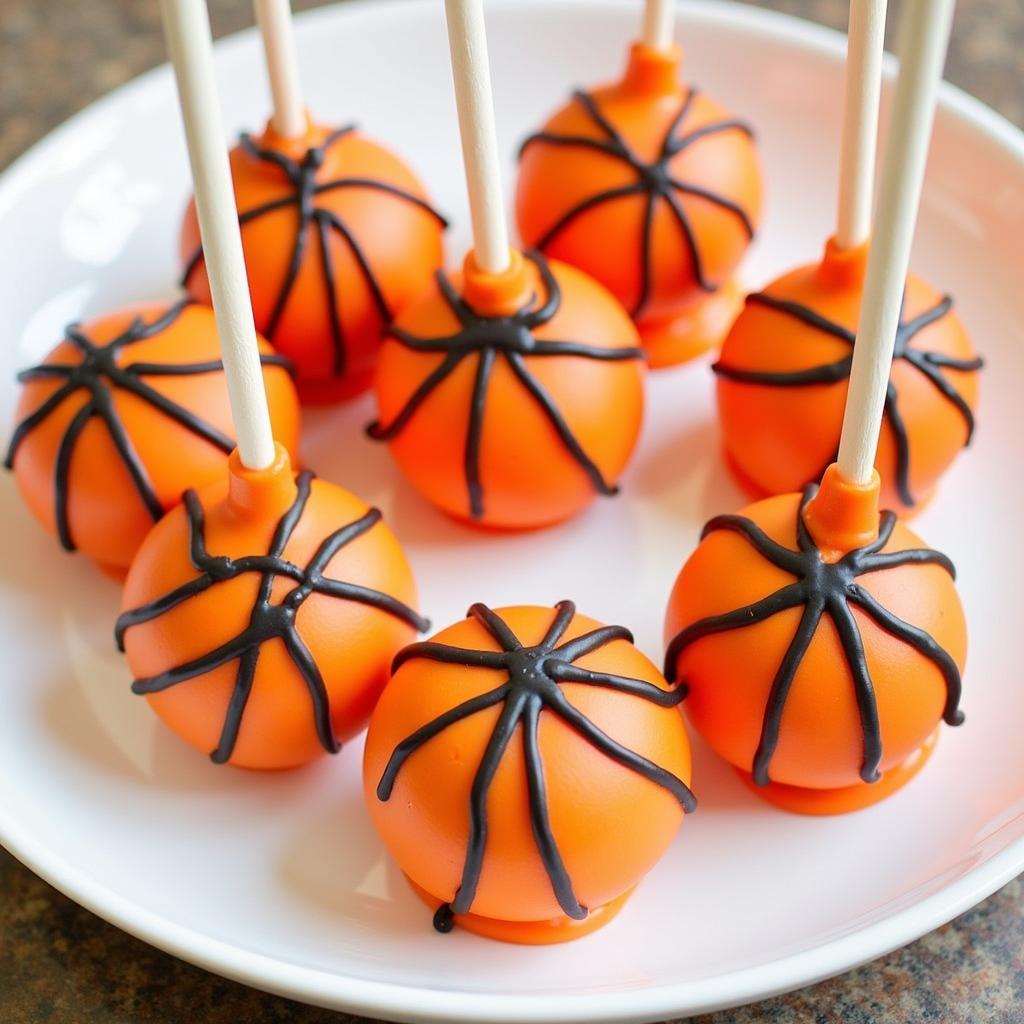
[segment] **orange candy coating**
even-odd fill
[[[293,139],[280,136],[269,126],[253,145],[289,159],[301,168],[308,152],[323,146],[322,161],[312,169],[310,203],[315,213],[301,234],[302,250],[290,294],[274,323],[275,308],[286,285],[297,242],[300,188],[277,163],[256,157],[244,144],[231,149],[230,158],[236,201],[243,222],[242,239],[256,325],[296,365],[298,386],[305,401],[327,402],[357,394],[369,387],[380,341],[388,325],[372,282],[391,316],[424,290],[442,259],[443,219],[426,207],[426,190],[411,170],[391,152],[353,129],[330,142],[331,129],[311,123],[306,136]],[[201,245],[193,201],[186,211],[181,238],[181,255],[187,269]],[[209,284],[202,260],[186,274],[186,287],[199,301],[210,302]],[[284,205],[253,217],[253,210],[277,201]],[[325,238],[329,255],[330,273],[323,262]],[[394,194],[395,188],[423,202]],[[329,224],[333,216],[343,228]]]
[[[391,796],[382,802],[376,790],[394,749],[413,732],[471,698],[500,686],[508,672],[414,658],[401,664],[385,690],[370,722],[364,758],[365,795],[370,815],[386,847],[413,884],[436,899],[451,902],[459,886],[467,853],[470,793],[502,707],[485,708],[440,732],[410,755],[398,772]],[[553,712],[542,710],[539,720],[539,747],[552,832],[577,899],[593,913],[628,892],[664,854],[682,822],[682,807],[665,789],[608,758]],[[551,887],[531,826],[521,723],[517,727],[498,765],[486,801],[487,833],[480,880],[471,907],[472,917],[508,922],[551,923],[547,929],[508,929],[514,941],[551,941],[573,936],[555,928],[568,923]],[[571,704],[613,739],[689,783],[692,757],[679,711],[603,687],[566,683],[560,687]],[[643,680],[664,691],[667,683],[652,663],[627,640],[617,639],[573,662],[581,668]],[[495,610],[525,647],[539,643],[552,623],[553,609],[519,605]],[[476,650],[499,651],[496,640],[477,619],[468,618],[439,632],[431,642]],[[600,627],[597,621],[576,613],[563,636],[563,642]]]
[[[148,509],[106,422],[93,414],[68,449],[66,521],[72,545],[116,575],[123,575],[159,512],[175,506],[188,486],[201,486],[225,473],[228,452],[175,420],[147,400],[120,387],[103,370],[93,358],[70,340],[64,340],[47,355],[44,365],[82,365],[80,384],[16,446],[12,467],[26,505],[49,532],[58,535],[58,472],[62,445],[77,416],[93,398],[90,381],[109,392],[113,418],[123,424],[127,445],[137,458],[157,502],[153,510]],[[208,307],[192,303],[184,305],[175,317],[168,304],[147,304],[126,308],[73,329],[100,350],[114,342],[116,347],[94,357],[99,361],[112,355],[116,367],[153,363],[164,373],[138,373],[136,380],[217,431],[231,444],[234,432],[223,371],[171,374],[174,367],[220,361],[219,340],[214,315]],[[300,421],[297,395],[288,371],[280,365],[266,365],[263,372],[274,434],[290,453],[297,450]],[[16,421],[21,424],[67,383],[67,378],[42,376],[26,371],[31,377],[25,382],[16,412]],[[120,346],[115,342],[138,320],[150,326],[166,315],[170,322],[150,336]],[[273,351],[262,339],[259,348],[264,357]]]
[[[727,456],[746,486],[757,496],[794,491],[818,477],[837,453],[848,387],[848,373],[833,382],[794,387],[737,381],[720,374],[717,379],[718,412]],[[919,369],[897,356],[889,376],[897,392],[896,407],[905,427],[909,459],[904,488],[899,487],[897,439],[888,410],[881,434],[875,463],[882,480],[881,506],[906,513],[918,510],[969,438],[969,419]],[[778,373],[807,370],[849,357],[852,346],[808,324],[755,301],[750,300],[725,339],[718,366],[733,370]],[[830,240],[821,262],[800,267],[766,286],[766,295],[804,306],[851,332],[856,332],[868,249],[841,250]],[[952,310],[920,329],[908,342],[908,347],[967,362],[975,361],[975,353],[961,321]],[[937,306],[944,298],[922,279],[910,274],[906,283],[904,323]],[[942,366],[936,370],[958,392],[971,411],[977,406],[977,372]]]
[[[663,54],[638,44],[633,47],[624,79],[589,93],[600,114],[647,170],[587,144],[558,144],[534,136],[523,147],[516,198],[516,214],[520,233],[526,246],[542,245],[547,255],[576,265],[608,287],[636,318],[653,367],[680,362],[717,343],[735,313],[738,300],[730,281],[748,246],[760,215],[762,181],[752,137],[718,103],[680,83],[680,51]],[[542,134],[608,143],[609,134],[576,97],[545,123]],[[551,235],[557,224],[573,209],[599,194],[640,184],[640,192],[594,203]],[[674,140],[697,134],[674,154],[660,159],[669,132]],[[646,209],[653,203],[649,242],[645,232]],[[681,219],[687,220],[698,265]],[[691,190],[714,193],[717,203]],[[668,179],[681,183],[685,188],[668,187]],[[687,114],[676,123],[685,102]],[[673,202],[682,213],[682,219],[672,209]]]
[[[484,399],[478,459],[482,510],[474,511],[467,479],[467,454],[475,380],[482,356],[475,349],[436,387],[389,442],[391,452],[408,481],[431,502],[454,517],[484,526],[511,529],[541,527],[566,519],[588,505],[599,491],[555,430],[550,419],[498,351]],[[570,356],[532,355],[525,353],[521,361],[547,393],[575,439],[607,484],[613,484],[625,467],[638,440],[644,402],[642,359],[634,357],[614,360]],[[560,304],[553,318],[530,332],[534,339],[578,342],[603,351],[638,351],[639,341],[634,326],[614,298],[600,285],[573,267],[552,261],[548,265],[560,292]],[[543,302],[548,292],[535,263],[516,254],[504,279],[477,271],[471,255],[466,260],[467,274],[450,276],[452,286],[480,315],[500,317]],[[422,385],[446,358],[446,351],[416,351],[390,336],[382,347],[375,383],[380,425],[392,424]],[[437,286],[399,316],[395,327],[416,337],[441,338],[458,332],[460,324]]]
[[[834,619],[826,611],[793,678],[783,709],[777,744],[769,763],[771,786],[783,790],[779,803],[811,813],[830,813],[862,807],[893,790],[887,779],[900,774],[921,748],[930,753],[929,740],[942,719],[948,693],[942,673],[931,659],[881,626],[852,601],[848,603],[858,627],[877,704],[881,740],[880,781],[869,787],[860,775],[866,747],[852,674]],[[673,668],[690,690],[683,706],[690,722],[717,753],[748,776],[752,771],[772,686],[807,605],[801,604],[740,627],[703,636],[683,648]],[[729,529],[714,529],[705,536],[678,576],[668,606],[665,629],[667,641],[698,620],[742,609],[793,583],[795,577],[757,552],[743,535]],[[907,564],[859,574],[854,582],[889,612],[929,634],[962,672],[966,654],[966,628],[963,611],[950,573],[939,564]],[[832,466],[822,485],[820,505],[812,501],[805,519],[826,563],[833,563],[878,535],[877,484],[866,501],[854,495],[854,520],[871,517],[873,529],[856,538],[851,529],[850,494],[837,493],[843,486]],[[787,493],[755,503],[740,511],[775,541],[792,550],[797,550],[796,519],[802,496]],[[882,553],[924,548],[923,542],[898,520]],[[835,791],[837,801],[801,799],[784,789]]]
[[[221,750],[213,759],[252,769],[283,769],[307,763],[326,752],[322,735],[318,734],[311,689],[281,636],[273,635],[259,643],[255,672],[233,748],[222,736],[233,692],[237,700],[241,661],[239,656],[157,691],[138,683],[205,657],[247,633],[253,622],[262,571],[225,572],[223,577],[164,612],[128,626],[122,633],[137,692],[145,692],[153,711],[183,740],[205,753]],[[319,589],[308,567],[322,543],[336,531],[364,517],[369,510],[357,497],[325,481],[313,478],[302,513],[280,554],[299,576],[283,570],[274,576],[269,601],[273,616],[295,602],[294,628],[321,678],[328,704],[330,736],[342,742],[362,730],[388,677],[391,659],[416,633],[408,620],[366,603],[338,597]],[[206,551],[224,566],[223,560],[265,555],[281,520],[296,503],[297,485],[287,457],[279,447],[277,461],[268,471],[247,471],[233,454],[230,475],[199,492]],[[124,588],[123,610],[137,609],[197,579],[201,572],[190,559],[193,536],[185,506],[179,506],[155,527],[135,558]],[[410,568],[395,535],[378,520],[338,549],[321,569],[324,578],[378,591],[411,607],[416,603],[416,589]],[[308,585],[313,591],[297,603],[295,589]]]

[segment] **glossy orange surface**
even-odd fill
[[[791,492],[816,479],[837,453],[848,388],[848,379],[793,388],[719,378],[716,383],[719,416],[727,457],[754,496]],[[896,485],[897,451],[891,420],[884,421],[875,463],[882,480],[881,506],[903,512],[920,511],[939,479],[965,445],[968,429],[963,414],[918,370],[903,360],[895,359],[890,377],[898,392],[898,408],[906,429],[910,457],[908,480],[914,506],[904,505]],[[777,310],[750,302],[733,324],[722,346],[721,365],[745,371],[790,372],[821,366],[849,356],[852,346]],[[843,251],[830,242],[821,261],[791,271],[764,288],[770,297],[801,304],[854,333],[857,329],[866,263],[867,248]],[[920,330],[908,345],[966,361],[976,357],[969,338],[954,310]],[[906,282],[904,321],[908,321],[941,301],[940,293],[912,274]],[[977,406],[978,373],[943,367],[940,371],[972,410]]]
[[[479,354],[469,354],[426,399],[388,445],[403,474],[423,496],[450,515],[481,526],[511,529],[540,527],[569,518],[597,497],[596,487],[560,439],[551,422],[503,358],[497,357],[488,384],[482,422],[479,463],[484,498],[482,517],[472,518],[466,478],[467,440]],[[644,403],[642,359],[612,361],[574,356],[542,356],[525,353],[522,360],[553,401],[578,442],[609,484],[618,480],[638,441]],[[561,291],[561,306],[551,321],[531,332],[536,339],[576,341],[607,350],[635,348],[640,344],[632,322],[608,291],[573,267],[552,261],[550,265]],[[413,395],[444,362],[447,352],[418,352],[390,337],[382,347],[375,385],[380,423],[392,423]],[[533,263],[520,260],[522,280],[497,282],[476,270],[466,284],[463,275],[451,274],[452,285],[483,315],[504,316],[545,292]],[[440,338],[459,331],[458,321],[436,286],[397,318],[397,327],[417,337]],[[493,301],[490,314],[483,306]]]
[[[700,286],[690,245],[667,199],[656,201],[648,234],[644,224],[650,192],[620,196],[591,205],[544,246],[547,255],[576,265],[608,287],[630,311],[636,308],[644,293],[644,252],[649,250],[651,270],[649,293],[636,319],[654,366],[679,362],[721,340],[738,302],[730,281],[751,240],[742,220],[732,211],[697,193],[708,190],[743,209],[755,227],[761,214],[761,178],[755,147],[748,133],[735,129],[699,136],[665,162],[663,174],[686,184],[695,191],[671,191],[687,218],[706,282],[724,291],[712,294]],[[516,198],[516,218],[525,246],[536,246],[569,210],[599,194],[644,182],[643,177],[631,164],[591,146],[532,142],[523,149]],[[624,78],[590,93],[600,112],[641,162],[656,168],[666,138],[689,92],[680,78],[681,53],[664,54],[634,45]],[[549,118],[541,131],[575,139],[607,141],[607,134],[576,98]],[[697,90],[672,137],[684,136],[732,118],[727,111]]]
[[[407,758],[388,801],[380,800],[376,789],[395,747],[414,731],[468,699],[502,685],[502,671],[414,659],[402,664],[388,685],[372,717],[364,758],[365,796],[370,815],[386,847],[415,886],[433,900],[451,902],[459,885],[467,850],[470,790],[502,708],[490,707],[445,729]],[[665,853],[684,817],[677,799],[658,785],[610,759],[553,713],[540,713],[539,742],[552,830],[578,900],[593,912],[609,907],[601,920],[609,920],[620,901]],[[495,773],[487,801],[488,826],[482,872],[470,916],[487,925],[469,928],[515,942],[551,942],[586,933],[587,920],[570,924],[557,902],[533,833],[522,743],[514,733]],[[602,687],[567,683],[561,687],[571,704],[615,740],[689,783],[691,775],[690,749],[682,719],[675,707],[663,707],[641,698]],[[579,667],[641,679],[665,690],[667,683],[652,663],[629,642],[619,639],[579,659]],[[552,622],[552,608],[520,607],[495,610],[525,645],[539,642]],[[439,643],[481,650],[498,650],[497,643],[476,619],[465,619],[431,638]],[[577,613],[565,633],[566,640],[597,628],[601,624]]]
[[[861,787],[886,795],[885,774],[899,771],[933,735],[942,717],[947,693],[944,678],[936,664],[909,644],[894,636],[851,602],[876,699],[881,733],[883,782],[869,786],[859,778],[865,742],[851,673],[832,617],[825,613],[795,674],[784,707],[777,746],[769,764],[772,783],[804,789],[838,791]],[[746,626],[701,637],[681,651],[676,670],[690,691],[682,706],[689,721],[717,753],[744,773],[751,773],[772,685],[804,611],[798,605]],[[703,539],[678,576],[668,606],[665,628],[666,640],[697,620],[745,607],[795,581],[793,576],[761,555],[737,531],[713,530]],[[966,655],[966,623],[956,588],[948,572],[937,564],[910,564],[867,572],[855,582],[897,617],[930,634],[962,671]],[[857,493],[840,491],[826,498],[816,523],[813,513],[805,517],[826,562],[835,562],[847,551],[835,541],[850,536],[854,516],[843,514],[843,501],[853,502],[862,517],[873,517],[877,537],[877,489],[873,509]],[[789,493],[760,501],[740,511],[776,542],[796,551],[796,517],[801,495]],[[899,521],[882,552],[897,552],[926,545]],[[822,489],[837,482],[831,470]]]
[[[342,742],[362,730],[388,677],[390,662],[397,650],[415,638],[412,626],[378,608],[314,591],[299,607],[294,625],[319,669],[330,705],[330,717],[335,736]],[[230,764],[245,768],[278,769],[301,765],[325,753],[316,731],[309,688],[278,637],[260,645],[255,676]],[[128,628],[125,639],[127,657],[135,678],[149,677],[208,654],[243,633],[250,622],[260,583],[259,572],[249,572],[213,585],[154,619]],[[231,473],[201,491],[207,549],[211,555],[236,558],[267,553],[281,517],[296,498],[292,469],[279,451],[279,460],[271,470],[252,473],[233,458]],[[146,698],[164,723],[188,743],[207,754],[217,747],[238,671],[237,658]],[[190,530],[181,505],[155,527],[135,558],[124,588],[123,610],[138,608],[199,575],[189,556]],[[417,592],[410,568],[396,538],[382,521],[332,555],[324,575],[381,591],[415,607]],[[281,556],[292,565],[306,566],[327,536],[368,512],[364,502],[327,481],[314,479],[308,503]],[[277,576],[269,600],[275,606],[297,585],[292,578]]]
[[[108,428],[96,415],[87,422],[72,450],[69,472],[69,526],[76,547],[116,576],[124,574],[140,544],[153,527],[153,518],[142,501]],[[176,506],[187,487],[203,485],[226,474],[228,455],[212,442],[195,434],[146,401],[111,384],[112,404],[163,508]],[[13,467],[20,491],[30,509],[47,530],[55,534],[55,471],[62,442],[74,418],[92,397],[84,387],[71,393],[19,446]],[[122,348],[115,357],[118,364],[147,363],[171,366],[221,359],[218,335],[212,309],[195,303],[185,307],[175,321],[155,335]],[[147,385],[230,437],[234,434],[224,374],[219,372],[171,376],[141,375]],[[291,453],[297,452],[300,424],[298,401],[289,373],[279,366],[266,366],[263,373],[275,437]],[[83,325],[82,331],[99,346],[120,336],[137,316],[149,324],[165,313],[168,305],[148,304],[125,309]],[[36,379],[25,383],[16,411],[17,422],[34,412],[62,385],[61,379]],[[66,340],[48,354],[45,363],[80,364],[83,352]],[[273,351],[261,340],[261,352]]]
[[[369,387],[381,338],[387,328],[359,259],[365,259],[392,314],[403,308],[426,287],[443,260],[442,227],[434,216],[412,203],[380,189],[347,186],[322,190],[310,198],[317,208],[339,217],[355,242],[350,245],[336,229],[328,231],[333,297],[326,284],[318,224],[310,223],[301,237],[303,249],[291,293],[271,339],[277,349],[294,361],[304,401],[331,401],[359,393]],[[299,207],[292,203],[254,218],[243,226],[242,238],[257,329],[266,331],[298,240]],[[425,187],[398,156],[356,131],[329,145],[314,177],[319,187],[340,180],[369,180],[402,189],[426,200]],[[281,168],[236,146],[229,155],[239,214],[294,195],[295,188]],[[268,127],[255,143],[299,162],[310,148],[322,145],[330,130],[312,122],[306,136],[294,140],[280,136]],[[181,260],[188,261],[201,245],[194,205],[189,203],[181,234]],[[190,292],[203,303],[211,301],[205,266],[202,261],[186,282]],[[331,302],[336,304],[344,337],[345,367],[338,374]]]

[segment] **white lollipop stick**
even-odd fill
[[[674,0],[646,0],[644,14],[642,37],[643,44],[654,50],[664,52],[671,48],[673,40],[674,14]]]
[[[510,264],[508,231],[505,217],[482,0],[445,0],[445,5],[453,75],[470,208],[475,260],[480,269],[487,273],[498,274],[506,270]]]
[[[274,463],[275,451],[245,269],[238,218],[215,81],[210,26],[204,0],[160,0],[165,36],[176,77],[193,176],[196,206],[241,463],[253,470],[265,469]]]
[[[289,0],[254,0],[256,18],[261,32],[273,105],[272,125],[275,131],[286,137],[300,137],[306,132],[306,115],[300,87],[290,5]]]
[[[848,33],[844,110],[840,157],[839,196],[836,241],[840,248],[849,249],[865,243],[870,233],[872,200],[884,36],[887,0],[851,0]]]
[[[900,34],[900,66],[887,145],[883,162],[874,231],[868,258],[865,284],[838,458],[839,473],[848,481],[864,485],[871,481],[882,418],[902,300],[921,193],[939,85],[951,28],[954,0],[906,0]]]

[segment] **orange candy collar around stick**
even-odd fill
[[[529,944],[568,941],[610,921],[637,882],[663,854],[694,801],[689,789],[690,753],[684,726],[675,708],[680,698],[633,644],[629,631],[578,615],[572,602],[562,601],[554,608],[472,606],[467,619],[399,653],[392,678],[371,720],[363,763],[367,807],[383,840],[419,895],[435,909],[435,928],[446,932],[455,924],[490,937]]]
[[[688,689],[687,716],[708,743],[754,783],[763,797],[791,810],[816,814],[846,811],[873,804],[913,776],[927,758],[938,722],[960,725],[960,676],[966,652],[966,628],[948,557],[928,548],[890,512],[878,513],[878,477],[864,488],[844,482],[833,465],[820,486],[758,502],[736,515],[715,517],[706,525],[701,543],[677,578],[666,617],[666,675]]]
[[[308,122],[305,135],[282,137],[270,124],[259,139],[243,134],[230,159],[256,327],[295,363],[301,395],[311,401],[330,401],[360,392],[369,385],[380,341],[393,315],[428,285],[432,274],[442,261],[442,233],[447,221],[429,205],[423,185],[397,157],[350,126],[334,130]],[[211,301],[193,202],[186,213],[181,242],[185,285],[197,299]]]
[[[122,576],[154,522],[179,501],[185,487],[204,484],[222,474],[235,442],[215,321],[211,309],[187,301],[168,306],[152,304],[133,307],[83,325],[69,325],[64,339],[41,364],[18,374],[24,387],[17,411],[18,421],[5,458],[29,507],[67,550],[81,549],[113,575]],[[274,429],[288,451],[296,450],[299,427],[298,403],[286,361],[260,341],[260,358]]]
[[[674,46],[662,52],[640,43],[633,45],[625,77],[617,83],[591,92],[576,91],[573,100],[523,143],[516,206],[519,229],[525,243],[581,268],[607,286],[632,313],[653,366],[669,365],[688,359],[717,343],[735,314],[740,299],[731,278],[754,234],[761,203],[760,175],[750,128],[695,89],[683,86],[679,80],[680,51]]]
[[[867,260],[868,245],[843,250],[830,239],[821,262],[794,270],[751,296],[727,336],[716,364],[718,410],[728,459],[744,483],[758,496],[797,490],[807,479],[819,479],[824,466],[834,461],[838,449]],[[918,277],[908,275],[885,406],[885,421],[875,462],[882,479],[882,504],[904,512],[917,511],[930,495],[938,479],[973,434],[978,371],[982,366],[948,297],[940,295]]]
[[[543,526],[567,518],[589,503],[596,494],[615,494],[615,483],[637,442],[643,407],[643,357],[633,325],[606,290],[575,269],[534,254],[513,253],[509,269],[497,275],[480,271],[471,252],[462,277],[438,274],[436,289],[400,315],[382,349],[376,382],[379,418],[369,429],[370,436],[387,441],[404,474],[428,499],[453,516],[486,526],[518,528]]]
[[[186,495],[185,502],[155,527],[129,572],[116,633],[136,677],[132,690],[146,696],[155,711],[175,733],[219,762],[264,769],[288,768],[338,750],[339,743],[361,731],[387,678],[394,652],[428,624],[414,611],[415,585],[403,552],[376,510],[305,470],[296,479],[281,448],[273,467],[260,471],[247,470],[233,454],[229,479]]]

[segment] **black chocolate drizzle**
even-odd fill
[[[290,261],[262,334],[272,342],[290,297],[308,246],[308,227],[315,225],[317,242],[321,255],[320,262],[328,305],[334,356],[333,373],[340,377],[346,369],[346,343],[341,311],[341,299],[335,286],[330,244],[331,232],[335,233],[348,247],[355,259],[383,323],[389,323],[393,315],[362,245],[345,221],[334,210],[316,204],[316,197],[328,192],[344,189],[367,189],[385,193],[420,208],[431,216],[445,229],[449,222],[426,201],[407,190],[383,181],[359,177],[346,177],[324,181],[316,179],[330,146],[356,130],[353,124],[333,131],[321,145],[308,149],[301,160],[297,161],[273,150],[259,147],[247,133],[240,134],[240,145],[252,158],[276,166],[293,189],[292,193],[239,213],[239,223],[241,227],[271,212],[287,207],[295,207],[299,216]],[[201,246],[190,257],[183,272],[182,283],[186,284],[204,256]]]
[[[706,124],[681,135],[675,135],[690,112],[697,90],[690,88],[663,139],[657,159],[649,163],[640,158],[617,129],[601,112],[594,97],[579,89],[572,94],[604,137],[596,137],[539,132],[528,137],[520,146],[520,158],[528,146],[538,143],[589,148],[626,163],[637,174],[635,182],[593,194],[570,208],[547,230],[537,244],[539,250],[547,248],[561,232],[580,216],[604,203],[635,195],[646,196],[641,229],[641,289],[630,315],[639,317],[649,301],[654,260],[653,247],[653,224],[659,201],[664,201],[678,225],[691,260],[695,281],[704,292],[715,292],[721,283],[707,280],[699,244],[680,195],[698,197],[716,205],[738,218],[749,238],[754,237],[754,227],[748,213],[737,203],[725,196],[699,185],[680,180],[671,170],[671,161],[686,148],[703,138],[726,131],[739,131],[752,138],[752,129],[741,121],[730,119]]]
[[[890,510],[881,514],[879,536],[866,546],[852,550],[835,563],[826,563],[804,523],[805,509],[818,490],[817,484],[806,485],[796,518],[798,550],[792,550],[772,540],[754,521],[740,515],[722,515],[707,522],[701,538],[716,530],[730,530],[739,534],[765,559],[797,579],[761,600],[733,611],[700,619],[681,630],[668,645],[664,671],[670,682],[677,679],[679,658],[685,649],[703,637],[760,623],[784,610],[802,606],[803,614],[774,678],[763,717],[761,737],[752,766],[753,779],[761,786],[770,782],[769,767],[778,742],[781,723],[790,687],[824,614],[828,613],[837,631],[845,659],[852,676],[864,740],[864,751],[860,775],[865,783],[876,782],[881,777],[878,768],[883,753],[876,700],[859,627],[851,609],[851,603],[868,615],[876,624],[929,659],[943,674],[947,695],[942,719],[953,727],[965,721],[958,707],[961,694],[961,674],[951,656],[926,632],[899,618],[856,582],[860,576],[904,565],[936,564],[955,578],[955,568],[945,554],[926,548],[884,553],[897,520]]]
[[[718,376],[737,382],[786,388],[835,383],[850,378],[855,333],[806,306],[762,292],[748,295],[746,302],[764,306],[801,322],[850,346],[852,353],[838,360],[796,371],[758,371],[726,366],[719,360],[711,367]],[[943,367],[964,371],[977,371],[984,365],[981,358],[966,360],[911,346],[910,342],[922,330],[947,315],[953,304],[952,297],[944,296],[938,303],[910,320],[905,320],[902,308],[896,336],[893,360],[901,359],[918,370],[962,415],[967,429],[965,446],[971,443],[975,426],[974,416],[966,401],[942,372]],[[899,392],[891,378],[885,396],[884,413],[892,432],[896,449],[896,484],[901,501],[910,508],[916,503],[908,484],[911,455],[908,433],[899,406]],[[821,470],[836,460],[838,449],[838,446]]]
[[[539,748],[539,719],[544,710],[554,714],[605,756],[670,792],[688,813],[697,807],[692,791],[674,775],[616,741],[585,716],[564,695],[562,684],[582,684],[614,690],[666,707],[677,706],[685,690],[663,690],[647,681],[584,669],[572,663],[620,638],[632,643],[632,634],[622,626],[604,626],[557,646],[577,613],[571,600],[557,603],[554,618],[540,644],[525,646],[498,614],[483,604],[474,604],[468,611],[500,646],[500,651],[467,649],[431,642],[415,643],[398,652],[392,670],[417,657],[447,664],[502,670],[507,676],[497,688],[467,700],[412,733],[396,747],[377,787],[378,800],[390,799],[398,774],[410,756],[444,730],[484,709],[501,705],[501,712],[474,779],[470,799],[470,831],[461,883],[451,904],[443,904],[434,916],[434,927],[442,933],[453,929],[453,915],[469,913],[475,897],[486,849],[488,792],[500,763],[517,727],[521,724],[532,830],[536,845],[560,907],[572,920],[583,920],[589,912],[576,897],[549,820],[545,775]]]
[[[104,423],[117,453],[129,473],[138,494],[155,523],[165,512],[143,463],[113,401],[113,391],[120,388],[147,403],[178,424],[228,454],[236,445],[233,439],[147,383],[144,378],[186,376],[224,371],[221,359],[189,364],[136,362],[120,365],[118,360],[122,350],[138,342],[152,338],[172,325],[192,299],[180,300],[148,324],[136,317],[122,333],[104,345],[94,342],[76,322],[66,328],[64,337],[82,353],[80,363],[44,363],[21,371],[16,377],[21,384],[33,380],[50,379],[62,381],[58,388],[15,427],[4,461],[5,468],[12,468],[20,444],[76,391],[86,390],[90,397],[71,420],[60,444],[55,465],[55,517],[59,541],[68,552],[76,549],[69,525],[68,503],[69,497],[68,478],[76,444],[87,422],[95,416]],[[291,363],[281,355],[260,355],[262,365],[281,366],[291,372]]]
[[[265,642],[279,638],[309,690],[318,738],[326,751],[334,754],[341,748],[332,729],[329,697],[317,662],[295,627],[298,610],[312,593],[367,605],[398,618],[422,633],[430,623],[398,599],[373,589],[323,576],[324,570],[337,552],[373,528],[382,518],[377,508],[328,535],[305,566],[297,566],[281,556],[301,518],[310,494],[313,472],[306,470],[297,475],[297,497],[279,521],[267,553],[234,558],[209,554],[206,547],[204,511],[194,490],[185,492],[184,503],[190,530],[190,560],[199,575],[149,603],[119,616],[114,633],[118,648],[123,651],[125,635],[129,628],[152,620],[211,587],[247,573],[257,573],[261,580],[249,622],[244,630],[209,653],[150,677],[135,679],[131,688],[136,695],[162,692],[237,659],[238,671],[218,746],[210,755],[214,763],[224,763],[231,758],[253,684],[260,650]],[[270,600],[277,577],[290,579],[296,584],[275,604]]]
[[[484,493],[480,470],[480,449],[489,380],[497,357],[503,356],[529,398],[539,406],[565,448],[589,478],[598,493],[608,496],[618,493],[618,488],[608,483],[572,432],[550,394],[531,372],[524,357],[556,357],[569,356],[608,361],[643,359],[642,348],[603,348],[576,341],[537,339],[532,332],[555,317],[561,303],[561,290],[543,255],[529,251],[525,256],[537,266],[547,296],[540,305],[535,295],[525,306],[510,316],[488,317],[477,313],[455,290],[442,270],[437,272],[437,281],[443,298],[459,322],[460,328],[455,334],[433,338],[418,337],[392,325],[391,336],[411,351],[442,353],[445,359],[426,377],[389,424],[373,421],[366,430],[371,438],[388,441],[400,433],[431,393],[470,355],[479,353],[469,411],[464,462],[471,518],[484,516]]]

